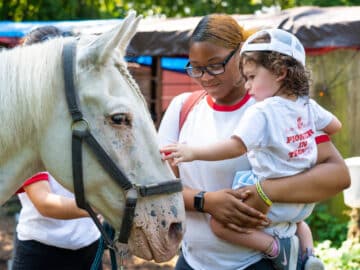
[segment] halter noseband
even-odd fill
[[[75,72],[76,46],[76,42],[69,42],[64,45],[63,52],[63,67],[65,87],[65,91],[68,108],[73,120],[71,127],[72,131],[72,166],[74,189],[75,199],[78,207],[86,210],[94,221],[101,233],[108,247],[116,249],[113,242],[107,235],[96,214],[92,209],[86,200],[84,191],[82,157],[82,142],[85,141],[96,156],[98,161],[109,174],[112,178],[125,192],[126,199],[123,218],[118,239],[119,242],[127,244],[129,238],[134,217],[137,200],[138,196],[143,197],[160,194],[180,192],[182,189],[182,185],[179,179],[147,185],[138,185],[131,183],[127,177],[123,172],[115,163],[101,146],[92,134],[88,123],[84,118],[82,113],[78,105],[78,98],[75,91],[74,76]]]

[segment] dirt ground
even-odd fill
[[[15,222],[13,217],[6,216],[0,215],[0,270],[7,270],[7,262],[11,257],[13,246],[14,224]],[[165,263],[157,264],[152,262],[148,262],[140,259],[136,257],[131,257],[127,262],[125,269],[130,270],[170,270],[174,269],[174,265],[176,261],[176,258],[174,258],[170,261]],[[103,266],[104,270],[110,270],[111,266],[107,250],[103,259],[104,261]]]

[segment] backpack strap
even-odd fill
[[[182,106],[180,113],[179,124],[179,133],[189,113],[198,102],[200,102],[201,99],[207,95],[207,92],[204,90],[199,90],[192,92],[187,98]]]

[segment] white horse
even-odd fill
[[[57,38],[41,43],[0,52],[0,206],[22,185],[24,180],[39,171],[48,171],[64,186],[70,190],[74,190],[73,182],[71,145],[72,133],[72,120],[68,110],[64,88],[62,52],[64,46],[71,38]],[[74,83],[82,112],[90,127],[93,135],[117,166],[121,168],[130,182],[142,185],[161,183],[175,178],[170,169],[161,159],[156,138],[156,132],[144,99],[137,85],[129,73],[124,60],[125,50],[136,31],[140,18],[132,12],[119,26],[101,35],[91,39],[82,37],[76,43],[77,53],[75,65]],[[168,260],[175,255],[184,230],[185,212],[181,192],[169,193],[139,198],[129,240],[130,250],[139,257],[159,262]],[[126,192],[115,183],[110,175],[100,164],[96,156],[85,144],[82,151],[83,161],[84,187],[86,200],[116,229],[121,227]]]

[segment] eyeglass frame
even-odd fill
[[[215,76],[223,74],[225,71],[225,67],[226,65],[231,59],[237,50],[238,50],[239,46],[232,51],[229,54],[224,60],[223,62],[219,63],[212,64],[205,66],[199,66],[195,68],[200,69],[201,73],[201,75],[199,76],[192,76],[190,73],[190,72],[193,68],[190,63],[190,61],[186,64],[185,68],[184,68],[189,76],[193,78],[200,78],[204,75],[205,71],[210,75],[213,76]],[[210,66],[214,66],[216,65],[222,65],[223,69],[224,70],[220,73],[215,74],[207,69]]]

